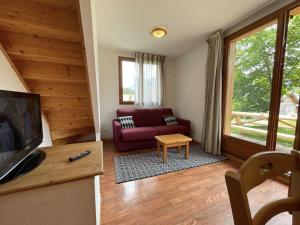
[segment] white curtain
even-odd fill
[[[210,36],[208,40],[208,49],[206,69],[206,83],[205,106],[205,110],[203,124],[203,128],[202,139],[201,141],[205,151],[209,153],[221,155],[221,128],[222,120],[221,116],[222,100],[222,67],[223,45],[223,39],[222,32],[218,31]]]
[[[143,53],[136,53],[135,56],[136,67],[135,70],[135,104],[142,106],[162,106],[164,99],[164,84],[165,80],[164,69],[164,63],[165,57],[161,56]]]

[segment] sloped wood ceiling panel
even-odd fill
[[[49,123],[54,143],[62,144],[72,142],[77,138],[89,133],[94,132],[94,128],[89,89],[85,66],[85,60],[83,48],[83,36],[81,32],[77,0],[0,0],[0,41],[28,86],[31,92],[41,94],[41,99],[42,109]]]

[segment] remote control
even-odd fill
[[[86,156],[90,154],[92,152],[89,150],[82,152],[76,155],[69,158],[70,163],[71,162],[81,159],[81,158]]]

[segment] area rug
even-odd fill
[[[162,150],[160,156],[157,156],[156,151],[141,153],[125,155],[114,157],[115,169],[116,183],[122,183],[154,176],[181,170],[200,166],[214,163],[222,161],[228,159],[224,156],[220,156],[214,155],[207,153],[202,150],[200,145],[190,145],[190,159],[188,160],[185,159],[185,149],[181,148],[180,154],[177,153],[177,149],[170,149],[168,152],[168,162],[163,165],[162,158]]]

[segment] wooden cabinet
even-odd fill
[[[10,225],[55,225],[59,224],[70,225],[96,225],[100,224],[100,176],[103,171],[103,157],[102,142],[89,142],[85,143],[58,146],[42,149],[48,154],[46,158],[39,167],[24,176],[5,184],[0,185],[0,212],[1,224]],[[92,153],[88,156],[73,162],[68,161],[69,156],[74,155],[86,150],[91,150]]]

